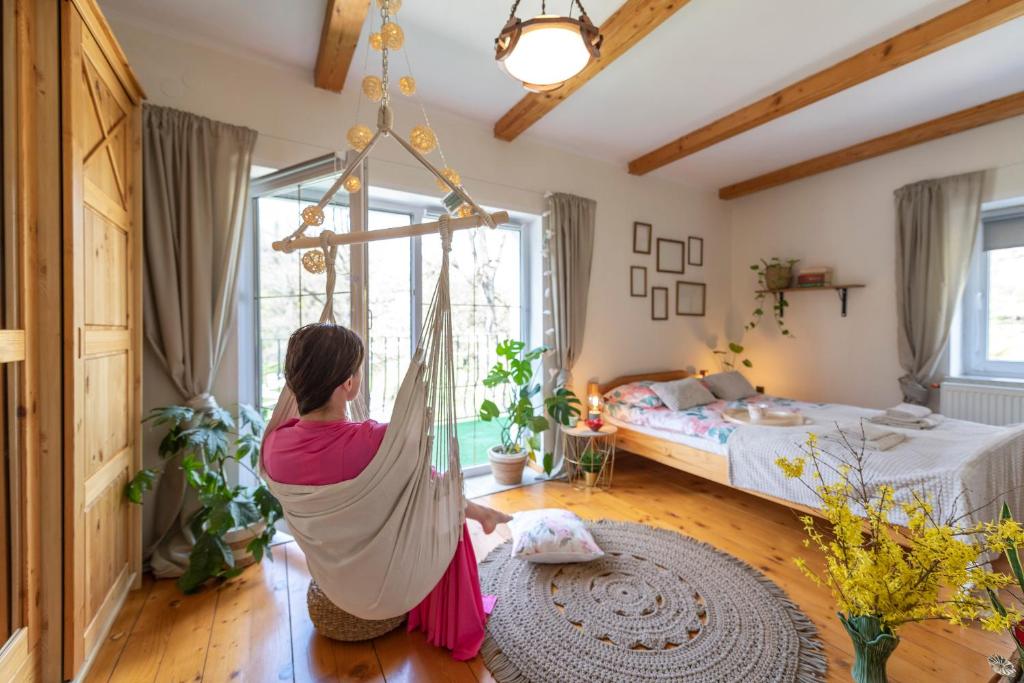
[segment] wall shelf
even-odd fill
[[[790,292],[825,291],[829,290],[838,292],[841,304],[841,317],[847,317],[848,289],[862,288],[866,286],[863,284],[842,284],[840,285],[817,286],[811,287],[790,287],[781,289],[769,290],[758,290],[758,293],[768,293],[776,296],[779,306],[779,318],[783,317],[785,306],[785,293]]]

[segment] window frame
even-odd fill
[[[261,298],[260,266],[259,199],[270,196],[280,196],[286,188],[314,182],[339,172],[344,169],[344,160],[332,153],[251,180],[249,197],[250,207],[246,220],[246,234],[251,243],[246,247],[251,266],[240,274],[250,283],[252,290],[249,296],[240,296],[238,322],[240,333],[246,329],[254,342],[244,354],[240,354],[239,362],[249,366],[248,373],[244,369],[239,373],[250,379],[240,381],[244,384],[252,383],[249,391],[241,391],[240,395],[251,395],[258,410],[263,410],[261,323],[259,302]],[[409,203],[378,198],[370,199],[368,189],[372,183],[364,181],[362,190],[350,198],[341,193],[331,202],[349,208],[351,232],[366,230],[367,211],[382,211],[410,215],[412,225],[440,216],[444,208],[439,200],[433,203]],[[520,249],[519,266],[520,287],[519,324],[523,340],[534,340],[533,318],[531,311],[533,300],[530,278],[532,274],[532,250],[540,246],[526,222],[514,217],[496,229],[512,231],[518,235]],[[370,322],[368,282],[365,265],[368,261],[368,244],[353,246],[350,273],[350,317],[354,329],[364,336],[368,335]],[[432,292],[423,282],[422,237],[410,237],[410,356],[414,350],[422,330],[424,305]],[[463,468],[464,477],[490,473],[490,465],[483,464]],[[369,177],[368,162],[364,162],[362,177]],[[364,382],[363,389],[368,400],[369,382]],[[368,353],[364,363],[368,366],[370,358]]]
[[[962,375],[993,379],[1024,380],[1024,361],[994,361],[988,359],[989,325],[989,278],[990,274],[989,253],[983,249],[986,220],[1016,216],[1024,216],[1024,201],[1015,200],[1011,203],[1003,203],[987,209],[983,209],[977,237],[975,241],[966,283],[961,301],[962,324],[959,342],[961,346],[960,360]]]

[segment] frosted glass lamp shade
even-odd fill
[[[522,83],[527,90],[544,91],[556,89],[585,68],[593,57],[597,57],[601,39],[595,27],[584,16],[579,20],[551,15],[539,15],[526,21],[513,20],[506,25],[496,42],[496,58],[509,75]]]

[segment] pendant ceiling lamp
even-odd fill
[[[521,82],[526,89],[536,92],[554,91],[586,67],[591,60],[599,57],[602,38],[599,30],[591,21],[579,0],[573,0],[579,11],[577,19],[570,16],[547,14],[546,0],[541,1],[541,14],[526,20],[520,19],[515,15],[521,0],[515,0],[508,21],[495,41],[497,61],[511,77]]]

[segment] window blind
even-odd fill
[[[987,217],[983,218],[983,251],[1020,247],[1024,247],[1024,212],[1013,214]]]

